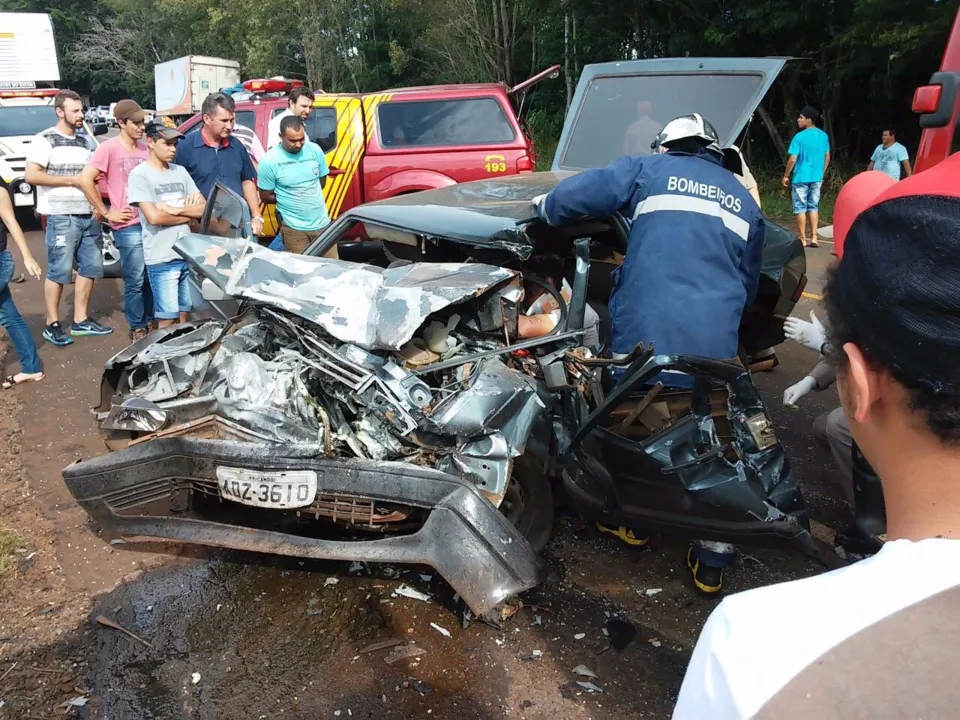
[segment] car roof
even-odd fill
[[[492,94],[504,94],[508,91],[506,85],[502,83],[474,83],[472,84],[455,84],[428,86],[405,87],[367,93],[327,93],[316,98],[333,97],[349,97],[361,99],[369,97],[386,95],[403,96],[409,99],[420,99],[427,100],[436,98],[488,96]],[[248,98],[237,101],[237,107],[246,109],[260,105],[270,107],[287,104],[287,99],[285,95],[272,95],[255,98]]]

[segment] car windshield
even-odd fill
[[[0,107],[0,137],[34,135],[57,124],[57,118],[52,105]]]
[[[586,90],[575,123],[560,160],[560,167],[567,169],[584,169],[602,167],[624,155],[650,155],[652,141],[667,122],[681,115],[698,112],[713,124],[722,142],[733,140],[732,135],[742,114],[753,108],[754,98],[764,80],[762,74],[690,74],[637,75],[596,77]]]

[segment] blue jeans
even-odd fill
[[[148,322],[153,319],[153,299],[145,268],[141,226],[139,224],[112,231],[114,242],[120,254],[124,294],[124,315],[131,330],[146,328]]]
[[[6,331],[18,354],[22,373],[33,374],[41,372],[42,368],[37,352],[36,346],[31,334],[17,308],[9,288],[9,283],[12,279],[15,267],[15,261],[9,250],[0,251],[0,310],[0,323]]]
[[[819,203],[821,196],[821,182],[812,182],[808,183],[793,183],[791,192],[794,215],[799,215],[808,212],[817,212]]]
[[[47,252],[47,279],[62,286],[73,283],[72,275],[75,261],[79,276],[95,280],[103,277],[102,247],[103,243],[100,223],[95,221],[91,215],[48,215],[45,233],[45,241]]]
[[[154,316],[159,320],[177,320],[181,312],[189,312],[191,308],[188,267],[185,261],[181,259],[146,266],[154,300]]]

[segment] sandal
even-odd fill
[[[31,382],[37,382],[44,379],[44,373],[35,374],[30,374],[20,373],[17,375],[10,375],[5,378],[0,386],[2,389],[7,390],[24,383]],[[22,379],[17,380],[17,376]]]

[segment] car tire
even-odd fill
[[[501,512],[525,538],[537,552],[542,551],[551,538],[555,515],[553,492],[550,480],[544,473],[542,463],[530,454],[524,454],[515,460],[510,481],[500,507]]]
[[[103,230],[103,264],[104,278],[118,278],[122,276],[121,262],[119,252],[114,243],[111,231],[108,226],[104,225]]]

